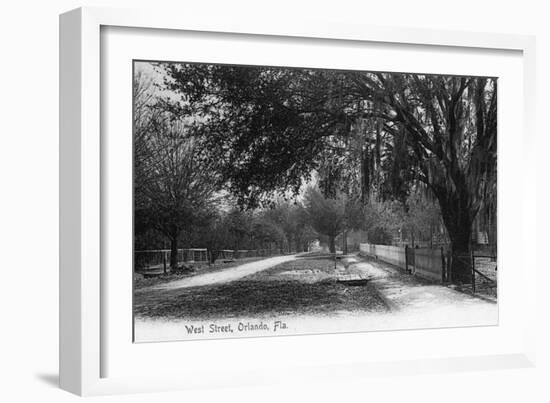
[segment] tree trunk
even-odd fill
[[[335,236],[329,236],[329,249],[330,253],[335,254],[336,252],[335,240]]]
[[[293,239],[292,235],[287,235],[288,251],[289,254],[292,254],[292,244]]]
[[[296,253],[304,252],[301,241],[300,240],[297,236],[295,239],[295,243]]]
[[[471,248],[471,233],[473,221],[473,213],[467,208],[454,203],[454,207],[446,205],[442,209],[442,215],[451,242],[452,262],[451,270],[452,276],[452,282],[457,283],[469,283],[471,280],[471,258],[470,254]]]
[[[174,237],[170,239],[171,244],[170,263],[170,267],[171,271],[173,271],[177,269],[177,256],[178,250],[177,246],[178,246],[177,240],[178,241],[177,237]]]
[[[465,230],[459,230],[452,234],[450,234],[452,255],[453,256],[451,272],[452,272],[452,282],[470,283],[471,279],[471,269],[472,265],[470,253],[470,232]]]
[[[487,227],[488,241],[490,249],[490,253],[495,256],[496,256],[497,250],[496,252],[497,245],[496,240],[497,242],[496,229],[496,222],[493,218],[492,214],[489,214]]]

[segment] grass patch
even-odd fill
[[[285,314],[320,314],[329,315],[344,311],[387,311],[388,307],[373,286],[369,284],[360,287],[348,286],[335,282],[334,261],[327,259],[315,259],[300,259],[282,264],[234,282],[207,286],[170,290],[145,290],[135,295],[134,304],[134,312],[138,317],[199,320],[253,316],[269,317]],[[318,276],[319,281],[311,281],[311,276]],[[286,275],[290,271],[294,274]]]

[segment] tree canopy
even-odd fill
[[[327,198],[342,189],[351,188],[360,193],[363,200],[373,197],[384,199],[393,198],[405,203],[412,189],[421,182],[438,202],[454,250],[458,253],[468,252],[472,222],[482,207],[494,198],[496,178],[497,80],[492,78],[395,73],[281,68],[174,63],[165,65],[167,88],[181,95],[180,102],[171,105],[175,110],[184,111],[190,107],[199,112],[196,128],[204,140],[203,145],[217,164],[228,190],[238,198],[240,205],[255,206],[273,200],[272,194],[292,190],[296,195],[303,184],[309,181],[313,172],[319,173],[319,186]]]
[[[284,206],[280,198],[296,199],[307,184],[314,183],[318,190],[310,190],[304,202],[307,211],[316,205],[334,213],[332,224],[339,222],[329,233],[333,234],[348,230],[358,223],[365,227],[368,214],[365,209],[373,202],[395,201],[402,204],[407,222],[421,232],[422,222],[440,214],[448,234],[453,252],[457,254],[468,254],[473,221],[480,212],[493,211],[496,207],[497,121],[497,82],[496,78],[402,73],[351,71],[183,63],[162,63],[157,67],[164,78],[162,94],[155,97],[155,109],[147,97],[135,95],[135,154],[144,156],[134,168],[141,173],[135,187],[150,200],[160,193],[168,194],[178,203],[177,214],[165,214],[160,207],[156,220],[170,216],[170,226],[179,221],[192,226],[192,220],[185,211],[204,211],[207,220],[210,201],[219,193],[231,195],[241,209],[253,209],[262,206]],[[298,241],[300,232],[308,233],[305,225],[295,226],[300,217],[310,217],[311,225],[317,232],[327,234],[326,223],[314,222],[312,215],[288,205],[267,213],[254,226],[268,234],[268,224],[275,224],[284,234],[286,246]],[[437,204],[435,211],[421,211],[413,196],[421,191]],[[165,169],[163,181],[154,177],[166,168],[180,170],[170,181]],[[147,94],[146,84],[133,86],[137,93]],[[342,213],[334,202],[346,200]],[[166,205],[167,200],[153,202],[157,207]],[[193,198],[178,193],[195,191]],[[151,153],[150,147],[158,147],[164,151]],[[384,231],[377,231],[381,239],[388,238]],[[152,153],[158,162],[148,161]],[[162,131],[161,137],[149,135]]]

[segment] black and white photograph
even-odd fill
[[[133,60],[133,120],[133,294],[134,342],[147,342],[457,327],[498,325],[497,260],[497,78],[476,76],[198,63],[181,61]]]
[[[547,249],[550,242],[549,129],[545,118],[550,107],[550,28],[544,2],[397,0],[392,2],[288,0],[276,1],[87,0],[27,1],[2,3],[3,96],[2,101],[2,263],[2,402],[71,403],[90,397],[94,402],[315,403],[382,402],[429,403],[550,402],[550,299]]]

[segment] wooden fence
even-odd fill
[[[462,287],[471,288],[472,293],[479,293],[488,295],[493,297],[497,297],[497,265],[496,254],[472,253],[469,255],[461,255],[453,256],[452,259],[457,259],[459,263],[464,266],[463,275],[459,276],[458,273],[450,273],[454,282],[459,283]]]
[[[388,245],[381,245],[362,243],[360,246],[360,253],[364,255],[370,256],[385,262],[404,269],[411,273],[420,277],[434,281],[443,282],[446,280],[446,269],[445,258],[443,248],[437,248],[433,249],[427,248],[413,248]]]
[[[165,268],[170,262],[171,254],[171,250],[167,249],[160,250],[145,250],[135,251],[134,256],[135,257],[134,264],[136,269]],[[201,248],[192,248],[190,249],[178,249],[177,254],[177,259],[178,263],[183,263],[208,262],[208,253],[207,249]]]
[[[409,248],[414,251],[414,274],[427,279],[444,282],[446,278],[446,268],[443,248],[436,248],[432,249],[428,248],[415,248],[417,249]]]
[[[277,249],[273,250],[266,249],[256,250],[209,250],[205,248],[191,248],[189,249],[178,249],[177,258],[178,264],[183,263],[207,263],[213,254],[218,261],[230,261],[250,258],[276,256],[284,254],[282,250]],[[165,272],[170,264],[171,250],[167,249],[161,249],[159,250],[139,250],[134,252],[134,262],[135,270],[154,270],[163,269]]]
[[[491,296],[497,296],[497,271],[496,254],[488,253],[473,252],[469,255],[460,255],[452,256],[449,251],[445,252],[444,247],[434,248],[415,248],[362,243],[360,247],[360,254],[372,257],[401,268],[420,277],[437,282],[458,284],[464,289],[470,289],[474,293],[481,293]],[[464,269],[459,272],[452,272],[451,268],[454,263],[464,265]]]
[[[360,253],[371,256],[393,265],[407,269],[406,268],[406,261],[405,248],[394,246],[386,245],[366,244],[362,243],[360,246]]]

